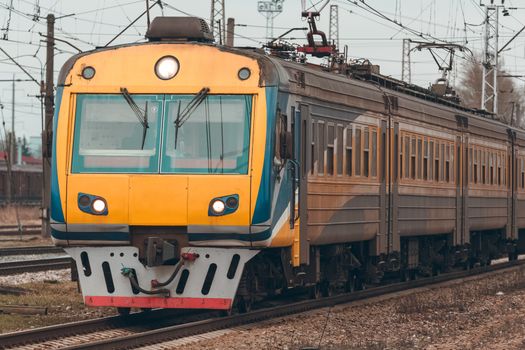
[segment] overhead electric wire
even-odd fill
[[[168,8],[191,17],[199,17],[179,9],[171,5],[165,1],[160,0],[161,3]],[[265,43],[261,41],[255,40],[253,38],[241,35],[235,32],[234,31],[234,36],[237,37],[254,42],[260,45],[264,45]],[[208,20],[209,22],[209,18],[207,18]],[[228,31],[225,32],[228,33]]]
[[[449,43],[446,41],[429,34],[425,34],[421,31],[419,31],[404,25],[393,20],[384,14],[380,11],[371,6],[364,0],[356,1],[358,0],[346,0],[350,3],[376,16],[394,24],[395,25],[412,34],[427,40],[430,38],[436,41],[443,43]],[[365,7],[361,6],[362,3]]]

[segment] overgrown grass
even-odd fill
[[[45,326],[49,325],[102,316],[104,314],[115,314],[115,311],[111,309],[98,309],[86,308],[83,303],[81,294],[77,291],[77,284],[74,282],[45,283],[30,283],[18,286],[28,290],[26,294],[18,296],[10,295],[0,295],[0,305],[23,305],[47,307],[48,311],[47,315],[32,315],[0,314],[0,333],[18,330]]]

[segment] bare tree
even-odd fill
[[[507,77],[501,61],[501,59],[498,71],[498,118],[505,123],[516,126],[525,127],[525,117],[523,114],[521,106],[525,106],[525,90],[516,85],[511,77]],[[482,80],[483,71],[480,57],[473,57],[463,63],[463,71],[456,89],[461,99],[463,105],[472,108],[480,108],[481,104]],[[488,109],[492,109],[491,104]]]

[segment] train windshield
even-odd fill
[[[188,113],[184,113],[184,123],[176,123],[182,112],[195,100],[196,95],[146,95],[130,94],[131,102],[127,100],[125,94],[77,94],[72,166],[72,173],[151,173],[246,174],[248,170],[248,157],[252,95],[205,95],[199,104]],[[147,115],[147,124],[137,117]]]

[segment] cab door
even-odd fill
[[[298,176],[299,180],[298,193],[299,217],[300,221],[299,228],[299,246],[300,250],[299,259],[301,265],[309,265],[310,261],[310,247],[308,237],[308,206],[307,202],[308,196],[308,169],[310,168],[311,156],[309,150],[311,146],[311,120],[309,112],[309,108],[306,104],[301,104],[296,115],[296,122],[295,139],[298,144],[296,158],[299,168],[299,172]]]

